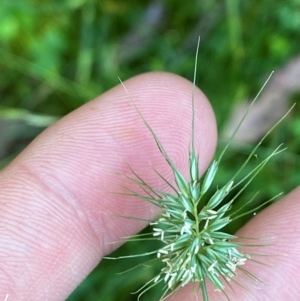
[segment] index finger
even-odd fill
[[[151,220],[154,216],[151,205],[141,200],[127,196],[115,195],[107,192],[118,192],[125,180],[107,169],[130,175],[127,163],[146,181],[159,189],[163,184],[157,175],[149,169],[150,164],[162,173],[167,179],[171,179],[171,172],[151,136],[122,87],[118,86],[63,118],[40,135],[13,163],[2,171],[0,177],[0,291],[3,295],[8,294],[12,300],[64,300],[81,281],[97,264],[101,258],[116,246],[108,243],[140,231],[146,224],[131,219],[111,218],[115,215],[133,216]],[[192,84],[180,77],[164,73],[152,73],[139,76],[125,82],[126,87],[140,110],[160,139],[171,158],[183,174],[187,174],[188,148],[191,135],[191,98]],[[205,170],[213,154],[216,142],[216,128],[213,112],[207,100],[200,90],[196,90],[196,144],[200,154],[201,170]],[[126,185],[134,184],[126,181]]]

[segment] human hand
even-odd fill
[[[131,219],[111,218],[115,215],[134,216],[153,220],[154,214],[151,205],[141,200],[124,196],[109,194],[108,191],[119,191],[123,179],[107,169],[129,174],[127,163],[143,178],[159,189],[162,185],[153,172],[149,172],[149,162],[159,170],[166,169],[166,177],[171,178],[171,174],[153,139],[139,117],[123,88],[120,85],[68,115],[42,133],[7,167],[0,174],[0,300],[8,294],[10,300],[64,300],[100,261],[103,257],[119,245],[110,243],[140,231],[146,224]],[[262,285],[260,290],[253,289],[251,293],[239,287],[235,287],[235,294],[230,295],[233,300],[300,300],[300,282],[297,276],[300,265],[297,259],[300,252],[300,223],[298,217],[300,213],[300,187],[296,190],[258,215],[238,233],[243,236],[256,237],[276,236],[276,245],[268,247],[268,252],[287,256],[265,258],[264,263],[272,262],[276,265],[271,268],[254,265],[249,268],[256,277],[266,281],[269,285]],[[133,78],[125,83],[136,104],[162,141],[168,153],[180,170],[185,170],[188,164],[188,148],[191,132],[191,111],[190,107],[192,84],[178,76],[162,73],[150,73]],[[196,89],[196,146],[200,154],[201,170],[203,174],[213,155],[216,143],[216,127],[213,113],[209,104],[201,92]],[[192,287],[187,285],[175,295],[172,300],[193,300]],[[219,300],[220,294],[211,290],[211,300]]]

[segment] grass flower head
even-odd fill
[[[285,116],[264,136],[248,157],[245,162],[235,174],[224,186],[217,189],[213,194],[208,192],[211,188],[216,175],[222,159],[234,136],[247,114],[243,118],[220,156],[212,162],[202,180],[199,175],[199,160],[194,144],[194,90],[192,96],[192,135],[189,156],[189,180],[185,179],[169,157],[159,139],[133,101],[133,104],[144,123],[151,133],[161,153],[164,157],[172,171],[176,185],[172,185],[159,172],[155,170],[158,175],[171,189],[173,193],[161,191],[149,185],[132,170],[133,176],[127,178],[137,184],[143,190],[144,195],[128,189],[128,195],[140,198],[155,205],[160,208],[161,213],[156,222],[151,223],[153,227],[152,239],[155,238],[161,242],[161,248],[142,255],[156,254],[156,258],[163,266],[158,275],[145,284],[139,291],[139,297],[151,288],[159,283],[163,284],[164,289],[161,300],[171,293],[191,282],[199,283],[199,287],[204,301],[208,301],[207,282],[210,281],[216,290],[223,292],[224,296],[228,299],[224,286],[232,280],[238,282],[240,273],[253,277],[244,267],[251,258],[249,254],[243,253],[240,249],[244,244],[236,241],[236,236],[229,233],[225,230],[226,226],[234,220],[255,211],[267,203],[272,201],[275,197],[256,208],[244,213],[241,207],[232,211],[232,205],[236,199],[272,157],[283,150],[280,146],[276,149],[266,158],[259,163],[250,173],[242,178],[238,179],[240,173],[254,155],[258,147],[269,133]],[[198,55],[199,41],[198,43],[195,66],[193,86],[195,89],[197,59]],[[263,87],[249,107],[248,112],[264,87]],[[232,191],[235,191],[234,197],[228,198]],[[245,206],[254,199],[245,202]],[[134,257],[135,255],[122,257]]]

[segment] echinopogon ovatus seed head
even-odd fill
[[[189,180],[185,179],[169,157],[159,139],[132,99],[133,105],[153,137],[162,155],[167,162],[173,173],[175,185],[171,185],[162,175],[155,171],[164,183],[169,185],[173,193],[161,191],[149,185],[131,169],[133,175],[125,177],[134,183],[145,193],[143,194],[128,189],[128,195],[138,197],[159,207],[161,212],[157,220],[151,223],[153,231],[150,239],[157,239],[162,244],[159,249],[143,254],[125,256],[117,258],[131,258],[137,256],[147,256],[152,255],[156,256],[156,261],[160,261],[162,267],[159,274],[145,284],[138,292],[138,300],[147,291],[159,283],[163,285],[162,300],[190,282],[199,283],[198,287],[201,291],[203,300],[208,301],[207,282],[211,282],[214,288],[222,293],[229,300],[225,288],[227,283],[230,288],[230,281],[238,282],[241,274],[251,278],[256,279],[255,275],[250,274],[246,268],[248,260],[252,260],[250,255],[242,252],[241,248],[244,244],[236,240],[236,236],[226,232],[225,227],[234,220],[248,214],[253,213],[265,204],[274,200],[278,195],[255,208],[244,212],[241,207],[232,211],[232,205],[236,199],[272,157],[284,150],[281,145],[262,161],[248,174],[242,178],[237,178],[243,169],[254,155],[258,147],[270,132],[286,115],[282,117],[254,148],[242,166],[224,186],[217,188],[217,183],[213,183],[223,156],[237,131],[266,84],[266,82],[253,101],[219,157],[212,162],[202,180],[199,176],[199,157],[195,149],[194,138],[194,91],[195,87],[199,40],[196,55],[192,96],[192,135],[189,156]],[[245,201],[245,206],[251,202],[255,198]],[[216,189],[214,193],[210,193],[212,188]],[[133,240],[139,239],[139,234]],[[129,92],[124,88],[130,97]]]

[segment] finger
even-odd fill
[[[234,292],[227,286],[226,291],[231,301],[238,301],[242,300],[253,301],[264,301],[275,300],[279,301],[292,300],[300,300],[300,281],[298,276],[300,267],[300,263],[298,259],[300,252],[300,186],[279,201],[263,211],[254,218],[238,232],[238,236],[261,238],[261,244],[272,242],[271,245],[257,247],[254,251],[251,247],[247,250],[260,254],[270,255],[261,257],[257,256],[253,257],[264,264],[259,264],[249,261],[242,267],[262,281],[262,283],[243,277],[246,281],[245,285],[247,290],[231,282]],[[171,300],[175,301],[184,300],[188,301],[195,300],[202,300],[200,291],[195,294],[197,283],[193,291],[191,286],[185,287],[176,294]],[[210,301],[227,300],[220,292],[215,292],[211,286],[209,286]]]
[[[116,215],[134,216],[146,219],[153,218],[155,214],[152,206],[136,198],[114,194],[109,192],[124,192],[122,185],[135,185],[116,173],[131,174],[128,164],[145,180],[159,189],[165,185],[151,168],[153,166],[168,179],[171,179],[171,172],[166,162],[160,153],[148,129],[146,128],[124,89],[120,85],[68,115],[52,126],[36,139],[11,165],[0,173],[0,291],[2,295],[9,294],[11,300],[64,300],[81,281],[97,264],[103,255],[108,253],[117,246],[109,243],[132,234],[144,227],[146,223],[129,219],[117,218]],[[170,157],[183,173],[187,175],[188,147],[191,135],[191,83],[177,76],[163,73],[151,73],[139,76],[125,82],[126,87],[140,110],[160,139]],[[202,172],[206,168],[214,151],[216,140],[216,130],[214,116],[210,106],[203,94],[196,89],[196,116],[195,125],[197,137],[196,144],[199,151]]]

